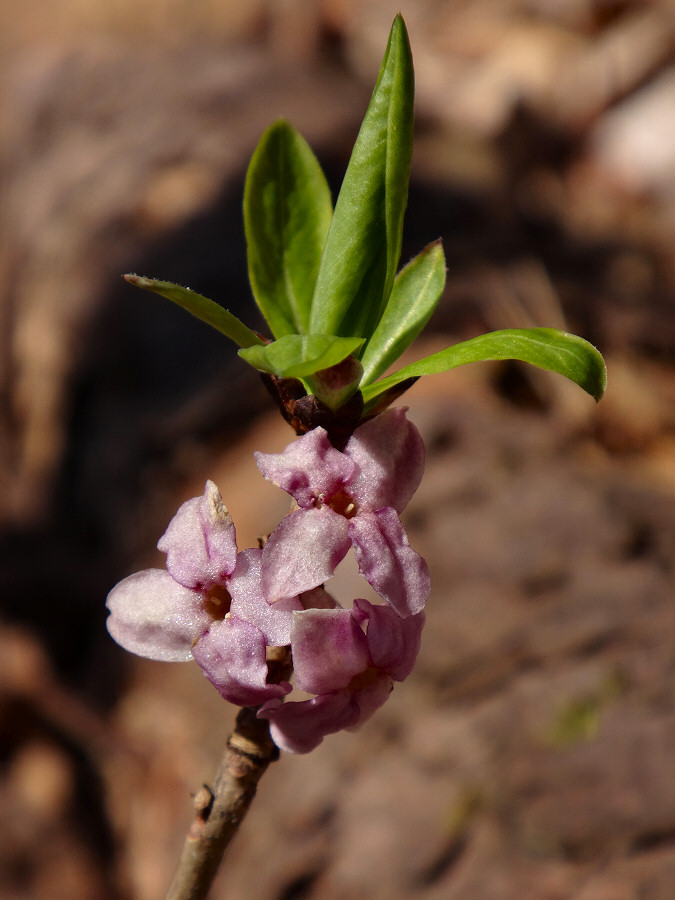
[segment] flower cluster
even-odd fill
[[[404,680],[411,671],[419,648],[430,581],[425,560],[410,546],[399,516],[419,484],[424,466],[424,446],[417,430],[400,409],[389,409],[357,428],[341,452],[330,443],[325,429],[318,427],[294,441],[280,454],[255,453],[261,474],[291,495],[298,507],[282,520],[262,548],[237,550],[235,527],[215,485],[208,481],[203,495],[185,502],[179,509],[157,545],[166,555],[166,568],[141,571],[122,580],[108,595],[108,629],[115,640],[129,651],[153,659],[178,662],[194,658],[223,697],[237,705],[258,707],[258,716],[269,719],[273,740],[285,751],[303,753],[314,749],[327,734],[359,725],[384,703],[395,682]],[[364,599],[354,599],[351,609],[341,607],[322,586],[352,547],[362,575],[385,602],[375,605]],[[291,647],[296,688],[314,696],[301,700],[286,699],[293,686],[287,681],[268,681],[268,647]]]

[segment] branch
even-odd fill
[[[226,849],[240,826],[254,798],[258,782],[271,762],[279,758],[279,751],[270,736],[268,720],[256,718],[257,708],[242,708],[238,714],[233,732],[228,741],[217,772],[214,789],[204,785],[194,798],[195,817],[188,831],[175,877],[165,900],[205,900]],[[290,655],[286,648],[275,648],[277,658],[269,660],[270,681],[288,678],[291,670]]]
[[[266,720],[256,719],[256,709],[242,708],[238,714],[234,731],[229,739],[220,763],[213,790],[204,785],[194,798],[195,817],[188,831],[176,874],[167,895],[167,900],[202,900],[206,897],[226,849],[246,814],[255,795],[258,782],[271,762],[278,758],[279,752],[269,736],[269,726]]]

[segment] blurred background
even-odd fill
[[[609,392],[599,406],[562,379],[509,364],[473,366],[420,382],[404,398],[429,447],[427,475],[405,518],[411,541],[430,561],[433,589],[419,666],[361,732],[330,737],[311,757],[285,757],[271,768],[213,894],[228,900],[322,898],[456,898],[460,900],[670,900],[675,882],[675,605],[675,4],[670,0],[376,0],[62,0],[4,1],[0,15],[0,234],[0,898],[146,900],[164,896],[191,813],[191,795],[212,776],[234,715],[195,667],[145,662],[120,651],[105,632],[105,594],[126,573],[163,562],[154,545],[178,504],[215,479],[237,524],[240,546],[250,546],[287,511],[287,497],[260,479],[251,452],[280,450],[292,438],[254,375],[216,334],[164,301],[128,287],[119,276],[128,270],[190,285],[257,325],[247,283],[240,200],[247,161],[265,126],[283,114],[308,138],[337,191],[379,64],[393,17],[401,8],[411,35],[417,78],[417,132],[403,262],[440,235],[448,261],[447,293],[413,355],[420,356],[488,329],[542,325],[569,328],[594,342],[608,358]]]

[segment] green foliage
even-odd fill
[[[123,276],[127,282],[144,290],[158,294],[173,302],[235,342],[241,348],[263,343],[262,339],[246,326],[234,315],[215,302],[189,289],[173,283],[144,277],[133,274]]]
[[[337,201],[318,275],[310,322],[312,332],[370,337],[383,311],[393,284],[400,253],[403,218],[407,200],[413,133],[414,78],[411,52],[403,18],[399,15],[395,19],[376,85],[355,144]]]
[[[489,360],[519,360],[563,375],[573,381],[598,401],[606,389],[606,370],[602,356],[592,345],[580,337],[550,328],[502,330],[485,334],[454,345],[409,365],[388,377],[366,387],[362,391],[366,405],[384,391],[407,378],[440,373],[468,363]]]
[[[610,706],[626,694],[629,686],[624,672],[616,668],[610,668],[595,689],[583,694],[568,698],[560,707],[552,723],[542,734],[543,743],[562,749],[594,738],[598,733],[603,715]]]
[[[363,353],[361,361],[364,368],[364,384],[379,377],[389,366],[395,362],[420,333],[439,302],[445,283],[445,260],[440,240],[428,246],[403,269],[397,275],[385,310]]]
[[[275,337],[308,333],[311,307],[321,256],[331,220],[332,208],[329,189],[320,165],[304,139],[286,121],[280,120],[267,129],[255,150],[248,169],[244,194],[244,217],[250,282],[257,303]]]
[[[599,729],[602,706],[599,698],[594,696],[585,696],[569,702],[561,711],[558,719],[547,735],[547,743],[553,746],[562,748],[574,745],[583,741],[591,740],[596,736]]]
[[[305,378],[316,372],[336,366],[349,356],[357,352],[364,343],[364,339],[356,338],[338,337],[330,335],[305,335],[289,334],[268,345],[251,347],[239,351],[239,355],[256,369],[283,377]]]
[[[268,344],[221,306],[181,286],[136,276],[126,276],[130,282],[172,300],[237,343],[243,359],[260,371],[302,379],[307,390],[332,408],[360,389],[367,413],[384,409],[419,376],[437,373],[476,361],[515,359],[565,375],[598,401],[606,387],[606,370],[600,352],[579,337],[549,328],[496,331],[452,346],[382,377],[420,333],[440,300],[445,285],[445,260],[440,240],[430,244],[397,274],[407,199],[413,136],[414,74],[408,36],[400,14],[394,20],[380,71],[333,212],[329,189],[321,167],[304,139],[283,119],[266,129],[250,161],[244,192],[244,215],[249,275],[254,296],[275,340]]]

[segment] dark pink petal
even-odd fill
[[[358,599],[354,601],[354,608],[364,614],[368,622],[366,635],[368,647],[373,665],[396,681],[403,681],[411,673],[419,651],[425,618],[424,612],[403,618],[388,605],[373,605],[362,599]]]
[[[416,427],[406,419],[405,408],[390,408],[357,428],[345,447],[345,454],[356,463],[356,471],[345,488],[361,510],[373,511],[386,506],[392,507],[400,513],[413,495],[420,483],[424,469],[425,453],[423,441]]]
[[[238,619],[229,617],[212,623],[210,630],[198,640],[193,649],[193,655],[209,680],[228,702],[242,706],[256,706],[268,700],[281,697],[291,691],[291,685],[287,682],[272,684],[266,683],[267,671],[265,639],[261,631],[253,625]]]
[[[347,520],[327,507],[319,509],[301,509],[289,514],[281,521],[264,546],[262,558],[262,582],[264,595],[269,602],[286,597],[292,597],[316,587],[332,576],[336,567],[346,554],[350,546]]]
[[[347,686],[353,677],[366,669],[370,661],[367,646],[366,637],[349,610],[326,610],[311,609],[294,613],[291,634],[291,643],[297,687],[310,693],[320,694],[339,690]]]
[[[166,531],[157,544],[158,549],[167,554],[167,570],[176,581],[188,588],[207,589],[216,585],[224,585],[229,575],[235,567],[237,550],[234,524],[222,501],[219,491],[213,482],[208,481],[203,495],[184,502],[171,521]]]
[[[285,450],[278,454],[254,453],[257,465],[265,478],[277,485],[291,495],[301,508],[309,508],[331,497],[340,490],[343,484],[351,475],[354,469],[354,463],[331,445],[325,429],[318,427],[288,445]]]
[[[374,513],[361,513],[349,521],[349,533],[360,572],[377,592],[389,603],[400,616],[404,617],[421,612],[427,600],[430,588],[428,568],[425,561],[410,545],[397,513],[393,508],[383,508]]]
[[[232,616],[246,621],[260,629],[268,646],[283,646],[290,643],[290,638],[293,610],[303,610],[303,604],[297,596],[279,600],[271,604],[265,600],[262,590],[261,569],[262,549],[246,549],[238,555],[236,567],[228,582],[228,590],[232,599],[230,610]]]
[[[118,584],[108,595],[106,604],[110,612],[106,625],[113,639],[127,650],[143,657],[163,661],[189,661],[192,657],[192,643],[211,624],[211,618],[203,608],[203,595],[180,585],[164,570],[150,569],[130,575]]]
[[[359,718],[359,709],[353,695],[346,691],[321,695],[306,701],[282,703],[272,699],[258,710],[258,716],[269,720],[272,739],[280,749],[290,753],[308,753],[319,745],[325,736],[355,725]]]
[[[359,711],[359,715],[358,722],[354,725],[349,727],[349,730],[355,730],[371,717],[386,701],[389,697],[393,689],[392,679],[387,674],[380,674],[377,678],[355,693],[355,699],[358,705]]]

